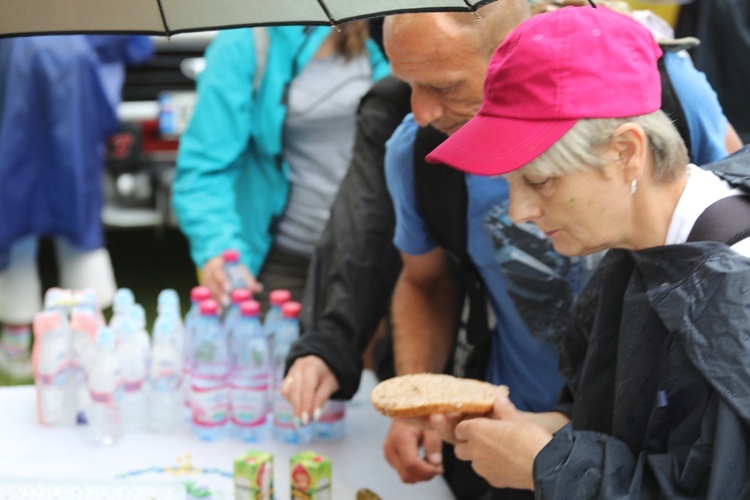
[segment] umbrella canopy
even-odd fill
[[[4,13],[0,17],[0,36],[63,33],[133,33],[170,35],[176,33],[248,26],[294,24],[337,24],[348,21],[397,13],[439,11],[472,11],[495,0],[2,0]]]

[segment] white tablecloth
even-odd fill
[[[227,440],[209,443],[202,442],[192,436],[187,428],[178,434],[164,435],[142,432],[126,434],[121,442],[110,447],[102,447],[91,444],[85,439],[85,427],[68,427],[50,428],[39,425],[36,418],[35,389],[31,386],[0,388],[0,499],[7,497],[8,488],[14,484],[42,478],[51,483],[74,480],[83,485],[88,480],[120,484],[142,485],[149,481],[166,482],[178,481],[188,486],[188,491],[211,492],[211,499],[233,499],[233,484],[231,476],[234,458],[251,449],[260,449],[273,453],[276,499],[283,500],[289,499],[289,458],[300,451],[311,449],[332,459],[333,495],[334,500],[352,500],[358,488],[368,487],[386,500],[426,498],[439,500],[453,498],[442,478],[415,485],[404,485],[385,461],[382,451],[382,443],[391,421],[377,414],[370,403],[368,395],[375,382],[374,376],[368,371],[363,376],[361,390],[347,408],[347,435],[343,440],[326,442],[315,441],[305,446],[291,446],[274,442],[270,437],[258,443],[248,444]],[[4,484],[7,496],[2,496]]]

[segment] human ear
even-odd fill
[[[648,149],[647,148],[647,139],[646,134],[642,127],[636,123],[628,122],[618,127],[613,133],[611,137],[610,147],[614,150],[618,159],[618,163],[622,166],[625,177],[625,181],[629,183],[634,180],[638,181],[643,175],[646,163]]]

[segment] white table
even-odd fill
[[[43,478],[49,482],[76,481],[82,484],[90,480],[108,483],[142,485],[149,481],[193,483],[195,488],[210,490],[212,499],[233,499],[233,483],[231,477],[234,458],[250,449],[260,449],[273,453],[276,499],[283,500],[289,499],[289,458],[300,451],[311,449],[332,459],[333,499],[338,500],[352,500],[358,488],[368,487],[386,500],[425,498],[440,500],[454,498],[442,478],[415,485],[404,485],[382,456],[382,443],[391,421],[376,413],[369,401],[369,393],[376,381],[371,372],[365,372],[359,393],[347,407],[347,435],[343,440],[327,442],[315,441],[305,446],[292,446],[274,442],[270,437],[259,443],[249,444],[227,440],[209,443],[202,442],[192,436],[187,428],[178,434],[164,435],[141,432],[125,435],[121,442],[111,447],[100,447],[85,441],[85,427],[68,427],[48,428],[37,423],[34,386],[9,387],[0,389],[0,499],[7,498],[8,485]],[[4,484],[7,496],[2,496]]]

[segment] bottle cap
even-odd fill
[[[240,303],[240,311],[242,316],[248,316],[252,317],[255,316],[259,316],[260,312],[260,306],[259,302],[252,300],[247,300]]]
[[[280,306],[287,302],[291,300],[291,291],[283,289],[278,289],[271,292],[269,296],[269,300],[272,305],[276,306]]]
[[[231,291],[231,300],[233,304],[239,304],[245,301],[251,300],[252,295],[249,289],[239,288]]]
[[[215,300],[211,299],[207,299],[200,302],[200,313],[203,315],[217,315],[219,308],[218,304]]]
[[[302,305],[298,302],[290,301],[282,304],[282,316],[285,318],[298,318],[301,311]]]
[[[239,260],[239,253],[238,251],[233,249],[228,249],[230,250],[225,250],[222,255],[224,262],[231,263],[238,262]]]
[[[200,302],[207,299],[211,298],[211,293],[210,289],[204,286],[197,286],[192,288],[191,293],[191,302]]]
[[[159,294],[157,300],[157,312],[164,312],[168,309],[179,309],[179,305],[180,301],[177,292],[173,289],[163,289]]]

